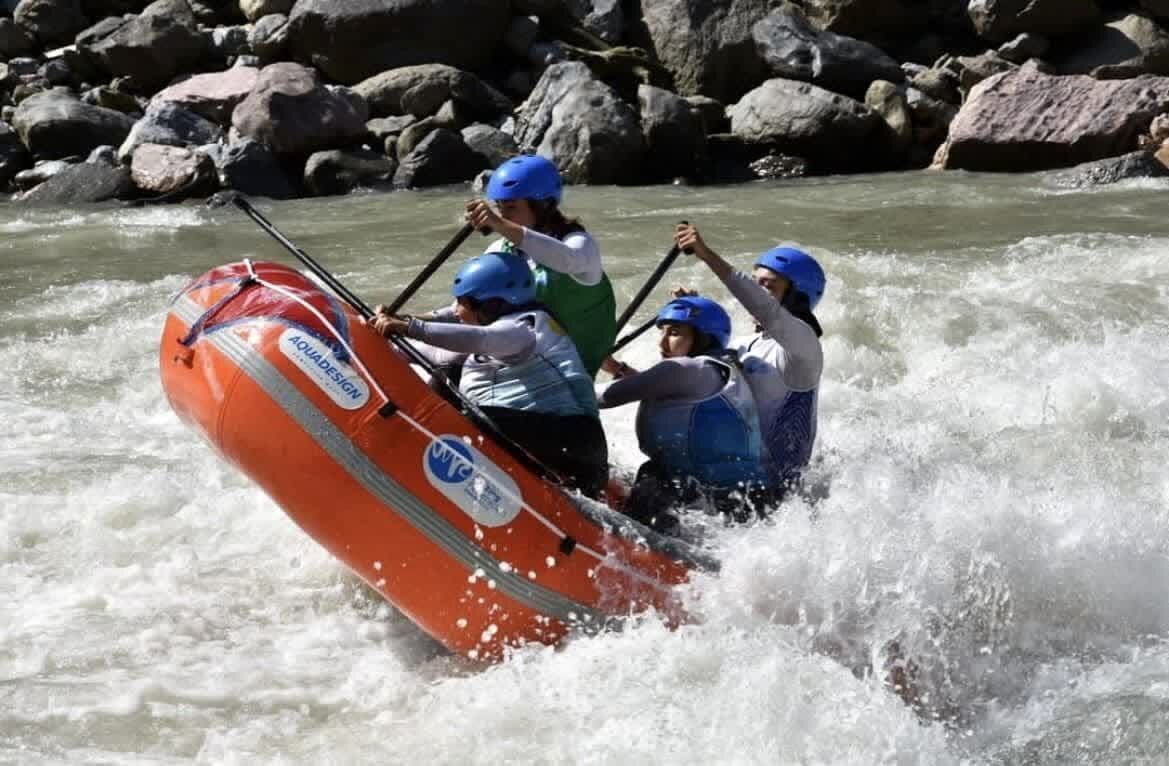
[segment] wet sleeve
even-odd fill
[[[599,247],[591,235],[585,232],[573,232],[561,240],[532,230],[525,227],[521,250],[535,262],[555,271],[569,274],[581,284],[591,286],[599,283],[603,276]]]
[[[700,399],[712,395],[723,386],[722,376],[714,365],[704,363],[701,359],[687,358],[662,360],[647,370],[615,381],[607,387],[598,399],[598,407],[603,408],[617,407],[634,401],[682,399]]]
[[[485,326],[476,326],[438,322],[427,322],[415,319],[411,319],[406,336],[446,350],[468,354],[481,354],[507,360],[527,357],[535,347],[536,339],[534,330],[524,322],[506,318]]]
[[[815,386],[819,379],[823,363],[823,349],[813,327],[794,316],[748,275],[737,270],[723,281],[726,286],[752,317],[782,348],[785,360],[785,379],[796,390],[805,390]]]

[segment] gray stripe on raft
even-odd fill
[[[471,571],[483,570],[485,578],[494,580],[498,589],[507,596],[537,611],[588,631],[599,630],[606,626],[608,619],[604,614],[536,583],[513,571],[505,572],[491,555],[468,539],[456,528],[383,472],[342,433],[269,362],[230,331],[221,331],[202,336],[201,340],[212,343],[233,361],[251,378],[340,465],[372,494]],[[188,325],[196,320],[203,310],[185,295],[172,309]]]

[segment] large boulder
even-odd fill
[[[21,0],[13,12],[14,20],[44,46],[53,47],[72,43],[74,36],[89,24],[83,10],[81,0]]]
[[[194,75],[163,90],[154,96],[153,103],[168,102],[181,106],[221,125],[230,124],[232,111],[252,90],[258,81],[259,70],[253,67],[232,67],[223,71]]]
[[[1135,14],[1129,14],[1102,27],[1073,49],[1070,54],[1056,63],[1061,74],[1091,74],[1099,78],[1117,79],[1145,74],[1169,75],[1169,33],[1148,17]]]
[[[58,158],[87,153],[98,146],[105,144],[117,145],[123,141],[133,126],[135,120],[120,112],[83,103],[65,88],[59,88],[31,95],[17,106],[13,119],[13,126],[30,152],[41,158]]]
[[[706,174],[706,140],[703,118],[686,100],[668,91],[648,85],[641,85],[638,90],[641,126],[645,149],[645,173],[650,181],[669,181],[679,177],[692,178]]]
[[[1057,37],[1085,30],[1100,20],[1101,16],[1095,0],[969,0],[968,13],[977,33],[986,40],[996,43],[1007,42],[1020,33],[1028,32],[1050,37]]]
[[[458,132],[440,128],[432,131],[402,160],[394,176],[394,185],[403,188],[420,188],[458,183],[470,180],[487,167],[482,157],[466,146]]]
[[[878,114],[886,123],[894,140],[894,147],[902,152],[912,143],[914,136],[912,115],[908,103],[906,89],[888,81],[876,80],[869,87],[865,95],[865,105]]]
[[[1124,80],[1098,80],[1085,76],[1054,76],[1043,73],[1031,63],[1013,71],[991,77],[976,86],[950,126],[949,137],[940,164],[948,168],[993,171],[1020,171],[1056,168],[1123,154],[1136,149],[1138,137],[1147,131],[1153,118],[1169,109],[1169,78],[1146,76]]]
[[[1158,178],[1169,177],[1169,168],[1159,161],[1152,151],[1142,150],[1115,157],[1081,164],[1069,169],[1051,173],[1046,180],[1049,185],[1059,188],[1080,188],[1110,184],[1125,180],[1137,178]]]
[[[273,63],[284,58],[289,42],[290,26],[288,17],[283,14],[271,14],[261,18],[253,25],[248,38],[249,47],[260,60],[266,63]]]
[[[129,160],[138,146],[146,144],[182,147],[192,145],[198,146],[215,143],[223,138],[224,131],[220,126],[188,109],[167,101],[153,101],[147,109],[143,117],[135,124],[118,150],[119,161],[125,162]]]
[[[290,39],[293,52],[300,60],[314,65],[331,78],[350,85],[389,69],[423,63],[443,63],[462,68],[474,69],[488,63],[502,39],[510,17],[510,3],[505,0],[305,0],[298,0],[290,15]]]
[[[518,146],[512,136],[492,126],[483,124],[473,124],[462,129],[461,135],[465,144],[474,152],[482,156],[487,167],[496,168],[508,159],[519,154]]]
[[[88,46],[89,53],[98,60],[103,69],[111,75],[129,77],[142,89],[152,90],[167,83],[177,74],[194,65],[209,52],[209,38],[198,30],[197,22],[187,0],[155,0],[138,16],[119,26],[109,34]]]
[[[239,7],[245,18],[250,22],[254,22],[267,15],[274,14],[288,14],[294,4],[294,0],[239,0]]]
[[[284,199],[296,196],[298,189],[284,163],[269,147],[258,141],[243,139],[212,155],[218,174],[221,186],[241,192],[250,196],[259,196],[277,199]]]
[[[508,98],[472,74],[444,64],[422,64],[397,68],[377,74],[358,83],[352,89],[367,101],[371,114],[378,117],[410,114],[420,118],[434,114],[446,101],[452,101],[462,107],[469,116],[475,119],[489,119],[511,110],[512,106]]]
[[[364,149],[350,150],[331,150],[314,153],[309,157],[304,170],[304,185],[311,195],[320,196],[345,194],[358,187],[375,188],[388,186],[392,184],[396,167],[395,161],[380,153]]]
[[[677,92],[684,95],[705,95],[727,102],[733,101],[765,78],[764,67],[756,51],[752,31],[753,26],[768,14],[773,3],[768,0],[642,0],[641,5],[648,45],[673,77]]]
[[[563,62],[548,67],[517,117],[515,138],[522,151],[538,153],[551,159],[569,182],[598,184],[633,183],[639,179],[643,148],[641,128],[637,115],[610,87],[595,79],[587,66],[579,62]]]
[[[30,204],[61,206],[100,202],[112,199],[123,199],[133,195],[134,189],[129,170],[121,166],[113,166],[103,162],[96,163],[82,162],[71,165],[20,197],[19,202]]]
[[[265,143],[278,153],[307,155],[318,150],[352,144],[366,137],[367,112],[361,99],[344,95],[323,85],[315,71],[294,63],[287,62],[269,65],[260,71],[255,88],[233,111],[232,124],[242,135]]]
[[[787,79],[807,81],[827,89],[855,97],[863,97],[870,83],[876,80],[899,82],[905,78],[898,62],[870,43],[831,32],[815,30],[800,11],[789,5],[772,12],[753,26],[752,33],[758,52],[773,76]]]
[[[733,134],[749,141],[770,145],[783,152],[808,159],[818,171],[843,171],[875,168],[887,162],[891,139],[886,125],[879,115],[858,101],[823,89],[808,83],[776,78],[765,82],[728,109]]]
[[[203,196],[213,191],[216,185],[216,171],[212,160],[206,155],[187,147],[153,144],[141,144],[134,149],[130,163],[131,178],[138,188],[155,195],[181,196]]]

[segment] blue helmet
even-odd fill
[[[826,285],[826,278],[823,269],[812,256],[801,250],[792,247],[780,246],[763,253],[756,261],[755,266],[762,266],[787,278],[797,290],[805,294],[809,301],[809,308],[814,310],[823,296]]]
[[[540,155],[524,155],[509,159],[499,166],[492,174],[487,185],[486,196],[492,201],[521,199],[534,200],[552,200],[559,203],[562,196],[562,184],[560,174],[555,164]]]
[[[731,320],[727,313],[716,301],[700,296],[685,296],[669,301],[657,315],[656,324],[671,323],[687,325],[711,338],[718,350],[725,349],[730,341],[732,329]]]
[[[535,299],[536,289],[531,269],[523,257],[513,254],[501,252],[488,252],[471,259],[462,266],[455,277],[451,294],[457,298],[467,297],[477,301],[499,298],[514,306],[520,306],[531,302]]]

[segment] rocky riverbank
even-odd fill
[[[466,181],[515,152],[538,152],[553,159],[573,183],[722,183],[799,175],[924,168],[1015,171],[1078,167],[1052,176],[1053,183],[1072,185],[1169,172],[1169,0],[491,0],[89,0],[0,0],[0,187],[20,201],[62,204],[120,199],[170,200],[205,196],[223,187],[274,198],[344,193],[357,187],[418,188]]]

